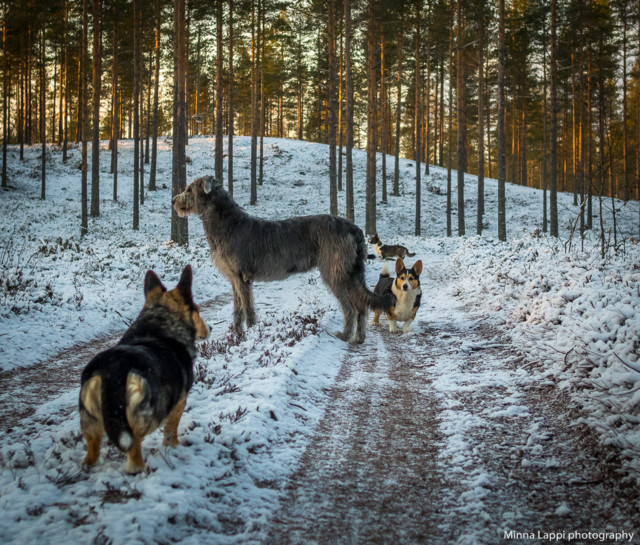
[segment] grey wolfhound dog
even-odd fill
[[[393,296],[374,294],[365,283],[365,264],[367,250],[363,233],[358,227],[346,220],[332,215],[321,215],[298,217],[283,220],[271,221],[251,216],[242,209],[213,177],[207,176],[194,180],[184,191],[173,199],[174,208],[180,216],[200,215],[209,244],[213,263],[232,285],[234,300],[233,322],[236,329],[241,329],[244,320],[248,328],[256,323],[252,287],[254,281],[282,280],[295,273],[304,272],[317,266],[323,280],[339,301],[344,317],[343,331],[335,334],[342,340],[362,344],[366,335],[366,317],[369,309],[388,311],[394,302]]]

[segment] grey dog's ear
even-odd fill
[[[213,183],[214,179],[210,176],[207,176],[203,178],[203,189],[206,194],[210,193],[213,187]]]

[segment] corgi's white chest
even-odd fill
[[[396,297],[396,304],[394,312],[396,321],[405,321],[412,318],[411,314],[414,307],[414,303],[416,298],[421,292],[420,288],[406,291],[397,289],[395,283],[391,289]]]

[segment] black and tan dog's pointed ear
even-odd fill
[[[401,271],[405,269],[405,265],[402,259],[400,258],[399,257],[396,261],[395,269],[396,273],[396,275],[399,275]]]
[[[155,272],[151,270],[148,270],[145,277],[144,287],[144,291],[146,302],[148,303],[156,301],[163,293],[167,291],[166,289]]]
[[[413,265],[412,270],[417,274],[415,275],[420,276],[423,268],[423,265],[421,260],[419,260]]]
[[[181,276],[180,280],[176,288],[185,300],[187,301],[191,300],[192,294],[191,287],[192,289],[192,279],[193,275],[191,266],[187,265],[184,269]]]

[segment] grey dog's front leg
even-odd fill
[[[247,328],[256,324],[256,315],[254,307],[252,288],[252,280],[241,275],[235,279],[233,284],[234,300],[234,311],[233,315],[234,321],[234,326],[237,330],[242,328],[242,323],[246,321]]]
[[[242,307],[242,303],[235,282],[232,286],[233,292],[234,305],[233,316],[233,326],[236,331],[241,331],[244,319],[244,312]]]

